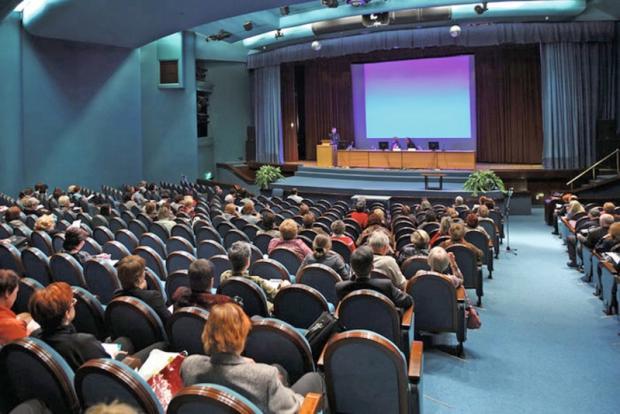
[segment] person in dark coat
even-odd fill
[[[341,256],[337,253],[331,250],[332,245],[330,236],[319,234],[313,239],[313,253],[307,255],[299,267],[300,271],[306,266],[312,264],[322,264],[332,269],[344,280],[350,279],[350,271],[349,266],[345,264]]]
[[[183,286],[176,289],[172,296],[172,300],[176,309],[183,307],[196,306],[208,310],[214,305],[217,304],[232,302],[232,299],[226,295],[214,294],[211,291],[213,287],[213,264],[208,259],[198,259],[191,263],[188,271],[189,287]]]

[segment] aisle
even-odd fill
[[[518,256],[507,255],[503,244],[499,259],[496,263],[493,280],[485,279],[485,293],[481,315],[484,324],[480,331],[469,331],[465,347],[466,356],[464,360],[436,350],[425,352],[425,367],[424,412],[428,414],[443,413],[545,413],[585,413],[610,414],[620,412],[620,322],[615,317],[604,317],[600,301],[592,295],[592,288],[579,280],[581,274],[566,267],[567,258],[561,241],[550,234],[551,228],[544,225],[542,210],[537,208],[531,216],[517,216],[512,219],[511,247],[518,249]],[[445,340],[456,343],[454,334]]]

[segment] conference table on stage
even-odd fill
[[[462,169],[471,170],[475,169],[475,151],[431,151],[427,150],[407,151],[357,150],[339,150],[337,153],[337,167],[344,167],[377,168],[410,169]]]

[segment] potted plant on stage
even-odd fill
[[[279,179],[284,177],[281,173],[280,167],[273,166],[269,165],[263,165],[258,169],[256,174],[255,183],[260,189],[264,191],[269,189],[271,183],[272,183]]]
[[[502,179],[490,170],[476,170],[470,174],[463,186],[465,190],[472,192],[473,196],[477,196],[479,193],[483,193],[498,190],[504,193],[505,191],[505,187]]]

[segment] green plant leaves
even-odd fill
[[[269,165],[262,165],[258,170],[256,174],[255,183],[259,188],[264,190],[269,188],[269,185],[273,182],[279,179],[284,177],[281,173],[281,168]]]
[[[505,192],[505,187],[502,179],[491,170],[478,170],[471,173],[463,186],[466,191],[471,191],[474,196],[476,196],[481,193],[497,190]]]

